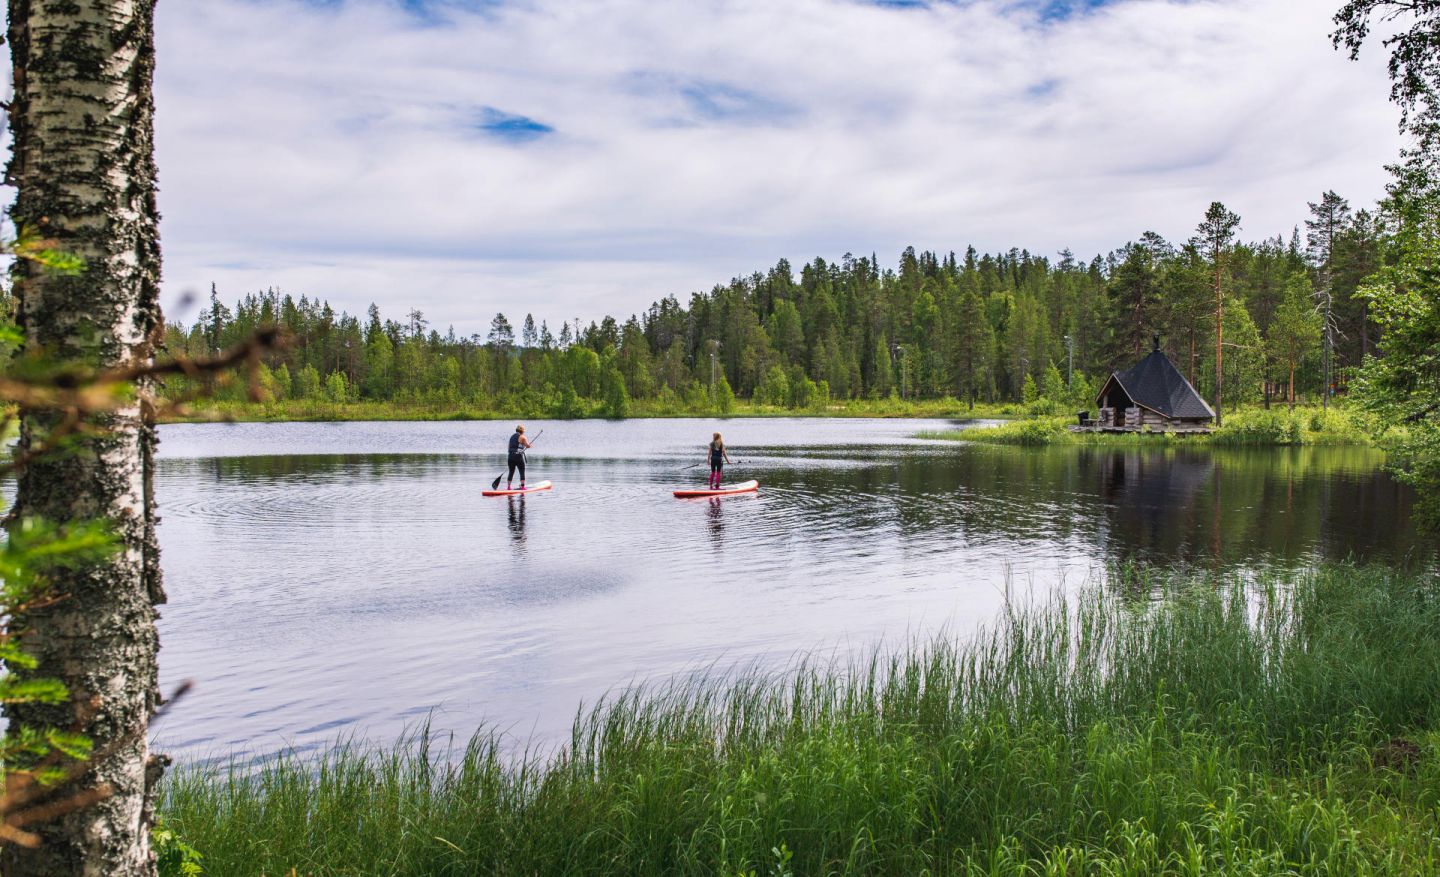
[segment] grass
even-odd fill
[[[1136,570],[1067,600],[1010,608],[991,630],[960,646],[942,641],[849,667],[803,666],[776,676],[751,675],[631,691],[578,717],[570,745],[554,756],[507,758],[494,738],[481,734],[460,752],[442,753],[426,734],[389,748],[342,747],[315,761],[278,758],[256,769],[181,769],[165,782],[160,806],[168,827],[202,853],[206,874],[467,875],[471,874],[812,875],[834,874],[1137,875],[1424,874],[1440,870],[1440,735],[1440,584],[1434,576],[1339,565],[1246,581],[1218,574],[1171,580]]]
[[[1226,413],[1222,425],[1211,434],[1135,433],[1073,433],[1067,428],[1076,421],[1067,417],[1034,417],[983,429],[920,432],[919,437],[926,438],[1027,446],[1072,445],[1163,445],[1244,447],[1329,446],[1371,446],[1376,442],[1356,415],[1344,409],[1298,409],[1292,412],[1282,409],[1243,408],[1239,411]]]

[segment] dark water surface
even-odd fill
[[[578,705],[635,680],[659,678],[712,664],[785,663],[801,651],[840,655],[945,629],[962,633],[992,617],[1008,588],[1075,586],[1110,559],[1263,567],[1351,557],[1405,562],[1413,549],[1409,493],[1381,471],[1378,451],[1318,448],[1242,451],[1023,449],[913,439],[917,431],[954,427],[943,421],[788,419],[533,422],[532,480],[553,479],[555,491],[522,498],[484,498],[479,494],[499,472],[511,424],[499,422],[182,425],[164,427],[157,489],[169,601],[162,618],[162,676],[167,688],[186,677],[197,686],[157,727],[160,744],[186,758],[320,746],[346,735],[389,741],[421,719],[466,736],[482,724],[551,742],[564,736]],[[735,465],[726,480],[760,479],[760,493],[715,500],[675,500],[669,489],[704,484],[703,449],[713,429],[724,430]]]

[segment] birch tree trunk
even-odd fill
[[[17,228],[54,240],[58,249],[84,257],[88,268],[77,276],[48,276],[21,260],[14,269],[25,352],[99,368],[148,362],[162,321],[157,297],[160,263],[153,140],[154,0],[9,0],[9,37],[15,93],[9,115],[14,144],[7,181],[18,190],[12,214]],[[151,875],[156,871],[149,839],[153,790],[162,766],[148,751],[147,726],[158,700],[156,606],[162,599],[151,480],[156,437],[146,386],[133,403],[91,419],[102,434],[84,440],[74,452],[28,466],[18,478],[16,512],[57,522],[105,520],[122,543],[112,557],[56,574],[53,587],[64,599],[14,621],[27,649],[40,660],[37,675],[60,679],[71,691],[70,705],[12,705],[5,710],[12,723],[79,729],[93,740],[96,755],[71,791],[107,786],[111,793],[98,803],[36,828],[44,843],[37,850],[7,850],[6,873],[18,875]],[[55,412],[23,411],[21,449],[41,441],[58,421]]]

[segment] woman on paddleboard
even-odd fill
[[[508,448],[508,459],[507,490],[512,489],[511,484],[515,473],[518,469],[520,477],[520,490],[526,490],[526,469],[525,450],[532,445],[525,435],[525,426],[521,423],[509,439]]]
[[[720,489],[723,465],[730,461],[720,432],[714,432],[713,438],[708,447],[708,453],[710,468],[709,485],[711,489]]]

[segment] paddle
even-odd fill
[[[499,482],[505,477],[506,472],[503,472],[492,481],[492,490],[497,490]],[[531,447],[539,438],[543,433],[544,429],[541,429],[530,442]],[[507,472],[508,470],[508,463],[507,465]]]
[[[689,466],[684,467],[679,471],[686,471],[701,466],[709,465],[703,461],[702,463],[693,464]],[[745,463],[745,461],[733,461],[726,465],[741,465]]]

